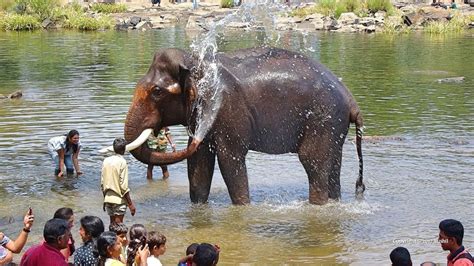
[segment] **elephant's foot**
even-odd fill
[[[243,196],[244,197],[240,197],[232,198],[232,204],[235,205],[248,205],[250,204],[250,200],[249,197]]]
[[[329,198],[327,192],[325,193],[314,193],[310,194],[309,198],[309,202],[310,204],[319,205],[323,205],[327,203],[328,203]]]

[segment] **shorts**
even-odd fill
[[[125,215],[126,209],[127,209],[127,205],[125,204],[124,204],[104,203],[105,207],[106,210],[109,216]]]

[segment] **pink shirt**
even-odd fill
[[[59,249],[57,249],[45,242],[43,244],[37,245],[32,247],[28,249],[22,257],[20,264],[20,266],[39,266],[43,265],[54,266],[68,266],[68,264],[65,260],[64,256],[61,254]]]
[[[448,263],[446,264],[449,266],[473,266],[473,262],[470,260],[466,258],[460,258],[456,260],[456,258],[460,257],[463,254],[468,253],[468,251],[464,249],[454,257],[451,260],[451,253],[447,258]]]

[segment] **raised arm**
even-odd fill
[[[30,231],[34,221],[34,215],[29,215],[28,212],[27,213],[24,217],[24,222],[23,220],[24,225],[23,229],[20,232],[16,240],[12,240],[8,242],[5,246],[5,248],[6,248],[12,252],[17,254],[20,253],[24,246],[26,242]]]

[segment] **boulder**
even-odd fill
[[[355,14],[352,12],[348,12],[346,13],[342,13],[339,18],[337,22],[341,24],[344,25],[358,24],[359,20],[359,17]]]
[[[145,31],[151,29],[153,25],[148,21],[141,21],[136,25],[135,25],[134,29],[139,30]]]

